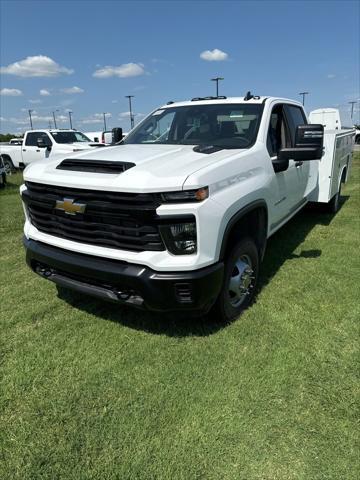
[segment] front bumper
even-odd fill
[[[24,244],[26,251],[26,261],[33,271],[61,286],[69,288],[107,300],[154,311],[166,312],[171,311],[190,311],[200,315],[206,313],[214,303],[220,291],[222,283],[224,266],[221,262],[195,271],[173,272],[157,272],[147,267],[126,262],[82,254],[58,248],[24,237]]]

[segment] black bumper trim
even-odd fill
[[[194,271],[170,272],[157,272],[145,266],[78,253],[55,247],[24,237],[24,243],[27,263],[33,271],[58,284],[100,298],[150,310],[162,312],[171,311],[190,311],[199,314],[206,313],[214,303],[221,289],[224,267],[222,262]]]

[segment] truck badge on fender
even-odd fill
[[[70,215],[75,215],[78,213],[84,213],[86,208],[86,204],[76,203],[75,203],[74,199],[65,198],[62,200],[57,200],[56,203],[55,209],[61,210]]]

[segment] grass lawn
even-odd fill
[[[70,480],[185,479],[247,480],[318,479],[344,480],[359,479],[359,438],[356,427],[359,361],[358,339],[360,266],[359,255],[359,191],[360,153],[354,159],[351,182],[344,187],[342,208],[335,217],[322,212],[320,208],[304,210],[270,240],[262,272],[262,285],[255,304],[239,319],[226,326],[209,320],[178,320],[121,308],[64,291],[59,297],[55,286],[32,273],[25,264],[22,243],[23,214],[18,193],[21,174],[9,176],[9,185],[0,194],[0,224],[1,246],[0,269],[0,479],[63,479]]]

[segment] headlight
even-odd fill
[[[202,187],[202,188],[191,190],[178,191],[161,193],[160,196],[162,201],[168,203],[174,203],[195,202],[199,202],[207,199],[209,195],[209,191],[208,187]]]
[[[165,225],[160,226],[160,231],[164,242],[169,252],[170,252],[176,255],[192,254],[197,251],[197,244],[196,223],[194,220],[193,222],[181,223]]]

